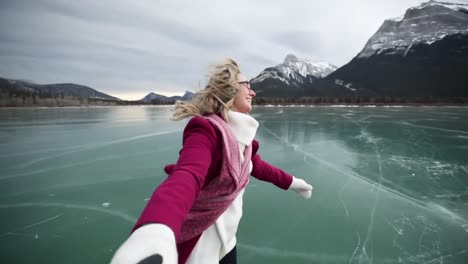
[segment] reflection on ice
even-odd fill
[[[332,110],[319,114],[297,119],[293,110],[284,113],[285,117],[279,121],[264,113],[260,119],[262,135],[267,144],[281,143],[290,159],[297,154],[311,172],[319,175],[313,177],[314,195],[320,204],[311,209],[311,219],[316,219],[317,215],[322,213],[340,215],[340,207],[343,216],[342,221],[337,224],[346,230],[343,237],[354,237],[354,243],[334,240],[335,246],[350,249],[348,263],[384,263],[388,260],[392,263],[462,263],[467,256],[468,238],[466,231],[468,214],[468,207],[459,201],[468,201],[467,188],[466,165],[461,165],[458,160],[447,162],[440,151],[436,153],[431,131],[455,133],[468,133],[461,129],[446,129],[433,126],[417,125],[413,122],[399,121],[402,126],[385,130],[380,129],[381,124],[388,124],[394,117],[389,114],[362,115],[361,110],[340,114]],[[314,234],[320,233],[320,227],[310,227],[310,232]],[[405,138],[400,138],[402,130],[407,135],[408,142],[404,142]],[[320,263],[335,263],[321,259]],[[338,255],[329,254],[330,259]],[[318,126],[307,126],[312,123]],[[419,129],[414,131],[408,127]]]

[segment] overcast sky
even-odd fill
[[[313,61],[326,61],[338,66],[346,64],[362,49],[367,41],[377,30],[385,19],[401,16],[410,7],[419,5],[423,0],[329,0],[325,1],[303,0],[276,1],[272,0],[238,0],[234,1],[212,0],[125,0],[82,0],[78,1],[54,0],[0,0],[0,78],[24,79],[43,84],[69,82],[85,85],[122,99],[140,99],[150,92],[172,95],[181,94],[186,90],[196,91],[206,80],[209,65],[228,57],[238,60],[242,71],[252,79],[264,69],[281,63],[288,53]]]

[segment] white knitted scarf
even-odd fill
[[[228,115],[227,122],[236,138],[239,143],[245,146],[247,146],[251,144],[255,136],[259,124],[254,118],[249,115],[242,113],[229,110]]]

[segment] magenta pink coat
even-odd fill
[[[166,166],[165,171],[169,174],[168,178],[157,187],[142,213],[133,230],[150,223],[159,223],[164,224],[171,228],[175,235],[177,241],[179,241],[182,226],[187,215],[202,189],[210,183],[220,172],[223,156],[223,139],[219,130],[204,117],[193,117],[186,126],[183,135],[183,146],[179,153],[179,158],[176,164]],[[251,175],[260,180],[270,182],[282,189],[288,189],[292,182],[293,177],[289,174],[261,159],[257,152],[260,146],[255,139],[252,143],[252,154],[251,159],[253,166]],[[179,263],[185,263],[201,235],[177,245]]]

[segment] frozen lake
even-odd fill
[[[468,263],[468,108],[433,107],[258,107],[251,114],[261,123],[256,137],[260,143],[259,153],[265,160],[314,185],[312,200],[302,200],[293,191],[283,191],[269,184],[251,179],[244,198],[244,215],[238,235],[238,263]],[[5,263],[107,263],[119,245],[125,240],[155,187],[166,177],[163,171],[164,165],[175,162],[181,145],[181,135],[185,122],[169,121],[169,107],[110,107],[106,108],[56,108],[0,109],[0,262]]]

